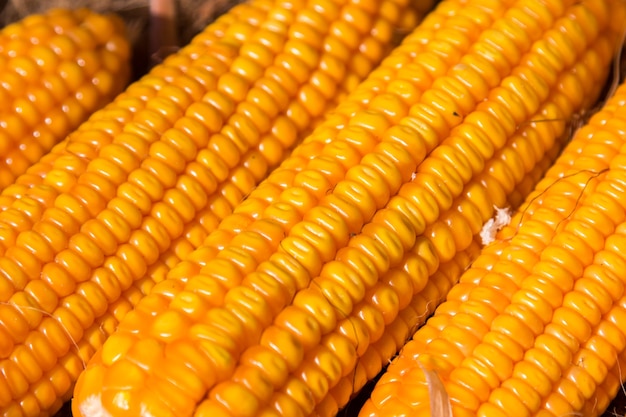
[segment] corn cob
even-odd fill
[[[18,207],[18,215],[32,214],[22,209],[19,214],[19,201],[29,201],[24,207],[38,207],[31,213],[40,217],[29,216],[33,223],[41,217],[45,206],[52,207],[56,196],[68,191],[81,175],[85,178],[84,168],[115,140],[133,150],[144,151],[148,145],[140,142],[154,140],[172,123],[158,118],[159,113],[148,111],[151,102],[153,111],[162,97],[171,98],[189,108],[191,101],[199,101],[206,92],[215,89],[218,77],[224,74],[236,56],[236,52],[260,26],[271,9],[272,2],[257,1],[236,7],[211,25],[178,54],[156,68],[139,82],[132,85],[109,106],[95,114],[64,142],[17,180],[1,197],[8,206]],[[73,384],[85,362],[118,323],[97,321],[80,336],[76,327],[67,328],[68,315],[65,311],[64,322],[57,316],[33,329],[43,333],[31,332],[17,348],[26,353],[24,346],[28,348],[41,368],[44,380],[21,385],[22,392],[29,391],[20,402],[14,401],[11,396],[4,397],[0,410],[7,416],[17,414],[29,416],[53,414],[71,395]],[[114,283],[106,273],[101,274],[78,286],[77,296],[64,297],[69,308],[72,302],[83,308],[83,312],[96,317],[106,311],[108,300],[113,301],[128,284]],[[85,182],[91,182],[102,190],[107,190],[107,178],[92,174]],[[95,237],[111,243],[106,224]],[[36,283],[30,286],[44,296],[48,286]],[[23,378],[23,371],[14,369],[13,374],[6,374],[12,378]],[[3,353],[3,358],[15,358],[10,346]],[[120,264],[108,263],[107,268],[119,268]],[[80,310],[70,310],[71,314],[81,317]],[[30,291],[30,305],[37,305]],[[53,292],[48,296],[47,300],[56,300]],[[154,223],[157,231],[164,226]],[[76,324],[76,319],[70,316],[71,324]],[[39,407],[32,401],[35,394]],[[195,60],[197,65],[190,65],[190,60]],[[81,295],[89,304],[82,303]],[[18,390],[9,393],[15,397]],[[160,210],[164,214],[168,214],[167,210]],[[117,223],[123,230],[123,223]]]
[[[364,354],[358,358],[353,371],[342,378],[316,408],[313,416],[335,416],[338,410],[347,403],[353,393],[357,392],[369,381],[373,379],[402,347],[417,328],[421,327],[459,278],[461,274],[476,258],[479,252],[482,239],[476,238],[467,249],[456,254],[452,260],[441,264],[429,278],[424,287],[415,294],[411,287],[408,265],[415,258],[407,258],[403,266],[390,271],[381,279],[382,283],[394,289],[395,293],[405,297],[398,300],[398,314],[388,325],[386,319],[385,332],[377,339],[371,338],[369,346]],[[541,179],[546,171],[553,163],[561,147],[558,142],[535,167],[507,197],[508,207],[515,208],[521,203],[518,199],[519,195],[528,195],[533,186]],[[311,363],[318,363],[322,358],[310,357],[306,359]]]
[[[125,86],[130,76],[129,57],[129,46],[122,21],[114,15],[100,15],[83,8],[75,10],[53,9],[43,14],[31,15],[0,30],[0,145],[0,191],[4,188],[88,117],[93,112],[112,100]]]
[[[298,82],[297,77],[285,74],[286,68],[297,62],[291,57],[282,55],[283,61],[266,77],[265,82],[258,81],[258,89],[250,93],[252,104],[239,112],[258,117],[257,124],[263,125],[263,116],[258,110],[280,113],[285,96],[298,96],[298,103],[288,103],[290,107],[286,113],[291,122],[297,124],[296,131],[303,125],[308,129],[319,121],[319,108],[332,109],[382,58],[400,33],[415,26],[417,18],[429,8],[431,2],[422,0],[408,13],[401,13],[406,10],[389,3],[380,6],[375,2],[358,6],[348,5],[343,9],[331,3],[320,4],[316,11],[300,15],[289,30],[288,39],[274,34],[275,39],[262,37],[261,42],[279,42],[271,48],[277,55],[280,42],[291,41],[292,53],[313,53],[309,48],[319,48],[325,51],[319,59],[319,65],[311,75],[306,86],[294,87]],[[220,19],[194,40],[195,47],[185,49],[195,57],[202,53],[203,43],[214,42],[226,33],[247,29],[232,25],[235,18],[242,18],[246,24],[258,24],[259,15],[253,13],[250,17],[245,18],[245,11],[237,9]],[[31,176],[19,178],[12,192],[0,197],[0,208],[4,209],[35,184],[41,183],[44,173],[48,172],[59,156],[55,152],[45,157],[45,162],[30,170]],[[290,123],[281,115],[278,125],[272,125],[271,134],[286,142],[294,142]],[[173,66],[189,67],[188,59],[177,56],[161,68],[166,70],[152,72],[156,76],[165,75],[169,82],[177,75]],[[177,77],[177,82],[187,89],[194,87],[182,77]],[[245,52],[253,55],[260,52],[256,43]],[[277,14],[278,26],[285,26],[285,17]],[[276,89],[281,93],[276,97],[268,98]],[[259,60],[264,63],[271,56],[266,54]],[[240,58],[238,64],[243,65],[246,55]],[[355,26],[351,22],[355,19],[362,22]],[[371,34],[362,33],[367,30],[370,23]],[[282,90],[274,83],[284,83]],[[118,108],[115,116],[119,119],[121,115]],[[249,152],[247,159],[257,157]],[[327,32],[331,33],[327,40],[323,37]],[[311,56],[299,57],[310,61]],[[275,31],[273,27],[267,27],[270,32]],[[367,15],[379,12],[380,16]],[[125,117],[118,122],[128,122]],[[64,146],[59,146],[58,150],[64,151]],[[304,77],[302,70],[297,76]],[[339,20],[332,24],[333,17]],[[307,107],[307,111],[302,111],[302,106]],[[303,42],[299,45],[295,40]],[[280,102],[275,103],[272,98]]]
[[[399,266],[408,254],[413,292],[418,293],[438,266],[469,247],[484,221],[493,215],[493,204],[499,205],[564,132],[564,122],[532,123],[536,118],[566,119],[595,100],[617,42],[617,31],[607,8],[614,7],[619,18],[624,11],[620,2],[555,2],[548,4],[469,1],[462,7],[445,1],[419,29],[322,125],[206,239],[205,244],[176,267],[123,321],[79,380],[73,405],[75,414],[88,415],[96,410],[116,415],[138,415],[141,411],[155,416],[220,415],[308,415],[366,351],[369,344],[384,332],[384,323],[398,315],[397,295],[393,290],[380,297],[375,291],[378,277]],[[452,22],[448,31],[432,30],[432,22]],[[302,361],[325,350],[327,362]],[[409,45],[422,41],[422,49],[413,54]]]
[[[2,349],[3,361],[11,370],[3,383],[15,386],[0,402],[6,413],[16,412],[27,397],[29,408],[20,411],[29,416],[55,409],[68,393],[83,364],[112,329],[111,318],[99,320],[120,295],[184,230],[216,190],[223,191],[221,204],[233,205],[242,193],[246,193],[300,136],[332,103],[335,85],[347,89],[381,58],[391,41],[393,25],[413,25],[421,8],[411,8],[409,2],[281,2],[257,1],[241,7],[212,26],[193,43],[131,87],[45,159],[3,193],[8,206],[0,215],[3,255],[0,260],[4,283],[13,289],[2,295],[9,304],[0,306],[0,330],[8,336]],[[45,376],[43,382],[25,377],[26,370],[11,364],[16,352],[42,360],[37,371]],[[230,171],[237,172],[239,159],[249,150],[257,167],[244,166],[244,182]],[[40,351],[31,352],[34,339],[55,354],[42,357]],[[311,30],[317,34],[310,42],[322,39],[319,53],[306,43]],[[41,310],[52,317],[34,315],[30,308]],[[47,390],[31,391],[41,383]],[[24,260],[37,262],[27,269]],[[126,312],[116,309],[113,319]],[[359,48],[348,55],[340,52]],[[348,24],[357,16],[360,23]],[[363,27],[364,16],[370,25]]]
[[[602,109],[577,134],[527,199],[508,227],[501,231],[496,242],[483,250],[473,266],[461,278],[461,283],[450,292],[447,300],[406,346],[379,382],[361,413],[368,416],[430,415],[431,405],[424,371],[436,372],[449,396],[450,406],[454,416],[556,416],[571,415],[596,416],[602,413],[620,388],[624,377],[620,371],[626,352],[626,334],[620,324],[626,313],[623,272],[626,265],[624,238],[626,209],[623,198],[626,181],[626,140],[622,133],[626,125],[626,85],[622,85]]]
[[[416,16],[423,13],[429,5],[429,1],[422,1],[417,9],[407,13],[402,13],[404,9],[391,3],[384,3],[380,6],[373,5],[347,6],[344,11],[329,3],[320,6],[321,12],[303,13],[296,25],[290,29],[289,41],[303,37],[303,33],[312,31],[309,26],[317,24],[322,26],[322,32],[329,31],[333,33],[322,45],[327,52],[319,56],[319,68],[311,75],[309,85],[303,85],[298,91],[296,78],[287,73],[283,68],[295,63],[287,61],[298,59],[286,53],[278,63],[271,68],[270,74],[258,82],[245,105],[239,104],[242,110],[237,110],[239,115],[255,116],[259,119],[253,122],[264,126],[264,117],[255,106],[263,104],[271,115],[277,111],[275,104],[269,93],[273,89],[278,91],[276,100],[281,101],[277,107],[288,107],[269,128],[270,132],[261,138],[263,142],[259,147],[263,156],[274,162],[281,159],[281,147],[293,145],[295,132],[307,129],[319,120],[320,105],[326,108],[332,108],[336,100],[362,78],[381,58],[391,43],[394,36],[393,26],[410,27],[415,24]],[[77,171],[77,166],[85,165],[91,160],[85,153],[94,154],[93,150],[79,149],[68,151],[64,145],[46,156],[42,162],[28,171],[30,175],[19,178],[14,186],[0,197],[0,207],[5,208],[11,205],[15,200],[27,194],[34,185],[41,184],[46,173],[55,170],[54,179],[44,185],[56,187],[56,193],[46,194],[46,203],[50,204],[59,193],[68,189],[82,171]],[[109,113],[102,112],[96,122],[96,129],[101,136],[110,136],[107,139],[98,138],[90,131],[90,144],[95,143],[96,150],[110,142],[110,137],[120,132],[118,125],[128,123],[133,113],[141,103],[119,99],[122,109],[114,107]],[[231,203],[246,193],[246,182],[252,180],[250,176],[262,176],[266,169],[254,165],[248,172],[235,171],[232,181],[236,183],[238,190],[223,184],[219,191],[227,190],[227,203]],[[172,65],[162,67],[163,71],[153,71],[154,75],[163,75],[171,81],[176,72],[175,66],[188,67],[188,59],[182,58],[169,59]],[[355,18],[351,15],[361,13],[360,20],[369,20],[372,25],[372,35],[363,35],[361,40],[359,32],[365,30],[362,26],[357,30],[344,23]],[[256,165],[260,164],[258,152],[251,150],[244,156],[241,165],[246,166],[256,159]],[[3,222],[9,227],[2,232],[11,236],[7,239],[12,245],[16,229],[11,219]],[[380,7],[381,15],[376,19],[368,18],[364,11],[372,13],[372,7]],[[216,25],[213,32],[222,33],[230,20],[221,19],[222,25]],[[347,41],[338,39],[342,29],[351,35]],[[359,52],[347,58],[345,56],[356,43]],[[214,195],[213,198],[218,200],[217,206],[224,210],[224,199]],[[176,80],[189,88],[190,81],[180,77]],[[163,81],[148,79],[145,84],[157,83],[157,89]],[[334,83],[339,83],[339,93],[333,95]],[[76,133],[76,139],[69,142],[78,142],[85,135]],[[284,102],[290,95],[295,95],[294,102]],[[118,126],[103,125],[101,118]],[[71,160],[58,161],[61,155],[67,158],[69,152]],[[222,128],[227,134],[231,134],[232,126]],[[210,210],[205,210],[201,215],[211,218]],[[328,21],[334,17],[339,21],[331,26]],[[287,83],[286,89],[281,89],[276,83]],[[228,168],[221,162],[219,174]],[[196,56],[201,52],[197,49],[188,51]],[[298,45],[310,53],[309,45]],[[305,71],[301,68],[298,77],[304,77]],[[31,222],[39,220],[28,213]],[[207,36],[200,36],[201,41],[208,42]],[[91,125],[86,125],[84,130],[93,130]],[[250,126],[243,126],[249,129],[244,132],[250,134]],[[136,91],[140,96],[147,91]],[[296,47],[295,42],[286,46]],[[259,19],[254,14],[251,20]],[[333,90],[322,93],[318,90]],[[284,17],[277,16],[280,22]],[[335,15],[341,12],[341,18]],[[198,219],[204,219],[199,213]],[[270,42],[266,39],[260,40],[264,42]],[[260,51],[246,52],[252,54]],[[168,91],[171,95],[176,92]],[[0,217],[0,224],[4,221]],[[297,49],[293,53],[298,54]]]
[[[141,294],[146,294],[153,285],[163,279],[171,267],[184,259],[203,242],[206,237],[224,217],[232,212],[232,208],[243,199],[262,178],[281,161],[286,157],[298,138],[305,136],[311,129],[321,122],[324,111],[306,120],[298,121],[300,112],[298,103],[293,103],[272,127],[272,135],[284,143],[284,151],[276,154],[268,167],[260,165],[261,158],[257,150],[248,151],[243,157],[240,167],[231,170],[232,181],[221,185],[208,200],[205,208],[198,212],[193,221],[189,223],[180,237],[172,242],[167,250],[158,261],[151,265],[147,273],[134,287],[136,298]],[[321,91],[324,96],[320,102],[325,102],[325,109],[334,109],[347,93],[355,88],[355,83],[363,79],[387,53],[392,41],[387,22],[391,23],[404,20],[398,29],[415,27],[416,23],[415,16],[423,15],[433,2],[421,0],[418,4],[417,14],[409,13],[401,17],[399,7],[390,2],[378,6],[370,5],[359,12],[358,8],[353,8],[351,13],[359,13],[367,9],[372,13],[379,7],[382,13],[378,21],[371,22],[372,32],[384,30],[386,35],[369,35],[366,24],[358,29],[364,35],[356,49],[362,51],[363,56],[356,56],[350,61],[343,77],[344,81],[335,89],[327,77],[320,71],[313,75],[311,84],[301,88],[302,95],[299,99],[302,104]],[[330,62],[336,61],[342,53],[337,51],[322,56],[322,67],[328,66]],[[292,129],[290,121],[299,124],[301,133],[297,134],[298,128]],[[314,36],[321,41],[310,46],[322,48],[321,39],[318,34]],[[323,49],[331,48],[335,43],[329,40]],[[364,21],[368,18],[362,14],[358,19],[354,16],[349,18]],[[326,19],[333,20],[332,16],[327,14]],[[353,47],[358,41],[352,40]]]
[[[35,196],[36,201],[45,197],[45,201],[39,203],[42,208],[50,204],[60,193],[68,190],[84,170],[86,165],[98,154],[99,150],[111,143],[115,135],[119,135],[138,113],[145,117],[152,116],[146,109],[148,100],[162,94],[185,108],[185,93],[197,101],[214,86],[215,80],[203,71],[207,68],[222,71],[215,76],[223,73],[232,63],[243,40],[247,39],[265,17],[269,6],[268,2],[258,2],[250,5],[246,4],[233,9],[212,24],[179,53],[172,57],[117,97],[115,103],[96,113],[86,122],[81,125],[61,143],[56,146],[37,163],[29,168],[26,174],[20,176],[0,194],[0,210],[5,210],[19,198]],[[144,120],[140,130],[127,127],[128,132],[147,137],[157,127],[163,130],[172,126],[170,122],[159,120],[153,114],[152,119]],[[211,56],[192,68],[189,62],[206,54],[210,45],[216,45]],[[28,213],[32,222],[40,218]],[[43,183],[45,191],[35,188]],[[167,91],[159,92],[167,83]],[[225,35],[226,43],[219,43]],[[1,221],[11,227],[11,222]],[[240,35],[232,33],[238,30]],[[43,182],[49,174],[49,180]],[[38,204],[35,200],[29,204]]]
[[[457,281],[461,273],[477,256],[480,246],[479,239],[475,239],[467,249],[456,254],[453,259],[440,265],[421,290],[413,294],[409,265],[415,258],[407,258],[403,267],[390,270],[370,292],[379,296],[389,294],[389,287],[398,295],[398,312],[393,319],[385,318],[385,332],[378,337],[370,337],[370,343],[363,355],[357,358],[357,362],[349,374],[342,377],[316,407],[312,415],[332,417],[346,404],[352,395],[360,390],[367,382],[375,377],[402,346],[417,327],[421,326]],[[507,195],[508,207],[517,207],[520,202],[517,199],[519,194],[528,195],[526,189],[536,184],[556,157],[561,146],[558,142],[511,193]],[[305,361],[309,363],[322,363],[328,355],[325,349],[311,354]]]
[[[160,256],[159,260],[152,264],[143,278],[139,279],[109,306],[107,313],[96,320],[97,326],[92,326],[93,331],[100,332],[97,343],[85,341],[89,353],[82,356],[89,357],[93,351],[115,328],[120,319],[132,309],[140,299],[150,291],[154,284],[162,280],[169,269],[201,244],[205,235],[212,231],[219,220],[230,212],[237,200],[243,198],[244,190],[233,189],[232,184],[227,183],[221,187],[210,197],[205,209],[200,210],[193,221],[187,225],[182,235],[171,243],[167,251]],[[353,87],[355,76],[353,70],[361,74],[357,79],[365,75],[364,67],[369,68],[378,62],[385,54],[384,50],[392,41],[389,30],[385,28],[385,19],[394,22],[401,18],[398,7],[389,3],[376,6],[386,11],[374,25],[377,30],[387,34],[366,37],[359,48],[371,61],[367,64],[357,59],[350,63],[350,67],[355,67],[355,62],[359,63],[357,68],[350,69],[343,78],[347,81],[342,83],[337,93],[331,97],[326,107],[331,108]],[[429,6],[429,2],[423,1],[418,4],[417,13],[408,13],[401,17],[404,21],[399,28],[415,26],[415,16],[423,15]],[[280,133],[273,132],[275,136],[284,138],[294,135],[284,131],[285,119],[278,122]],[[247,153],[244,163],[240,164],[249,168],[249,161],[259,160],[257,151]],[[331,63],[339,57],[332,53],[323,58],[322,61]],[[237,186],[237,173],[247,175],[245,171],[239,168],[232,177]],[[262,178],[267,169],[255,170],[258,179]],[[322,119],[319,117],[308,125],[315,125]],[[382,41],[382,48],[374,45]],[[338,68],[336,62],[329,67]],[[302,134],[307,131],[310,127],[305,127]],[[80,350],[84,343],[78,342]],[[224,198],[225,194],[230,194],[229,198]],[[250,182],[248,177],[242,180]],[[287,118],[294,118],[291,114]],[[278,156],[277,161],[283,158]]]

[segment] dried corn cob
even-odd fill
[[[343,78],[343,82],[335,88],[330,81],[329,72],[319,70],[313,75],[310,83],[301,87],[301,95],[296,103],[292,103],[284,115],[280,115],[271,130],[271,135],[283,143],[283,151],[275,155],[269,166],[270,170],[283,160],[296,142],[298,138],[302,137],[320,123],[325,109],[334,109],[337,103],[362,80],[387,53],[387,49],[391,46],[390,23],[406,20],[399,27],[408,28],[416,26],[415,13],[409,13],[402,17],[398,14],[403,10],[397,5],[390,2],[380,5],[358,5],[371,13],[379,9],[381,13],[376,20],[372,20],[369,25],[373,34],[369,34],[366,23],[367,17],[361,13],[357,7],[350,5],[351,14],[360,14],[359,18],[345,14],[347,21],[354,19],[362,21],[363,25],[358,30],[363,36],[358,47],[356,38],[346,44],[362,52],[363,56],[357,55],[348,63],[348,67],[342,76],[334,74],[335,79]],[[163,279],[171,267],[187,257],[191,252],[201,245],[206,237],[224,217],[232,212],[232,208],[244,198],[260,180],[267,175],[268,167],[263,163],[258,151],[254,149],[246,153],[238,167],[231,170],[231,182],[226,182],[207,200],[206,207],[197,213],[194,220],[187,225],[183,234],[175,240],[157,262],[151,265],[147,273],[134,287],[133,293],[127,296],[137,298],[142,294],[146,294],[153,285]],[[309,118],[302,120],[301,106],[317,97],[326,104]],[[321,68],[337,67],[339,57],[347,51],[331,51],[321,57]],[[318,33],[318,40],[313,47],[327,49],[336,47],[336,39],[331,38],[323,45]],[[423,15],[433,2],[420,0],[417,16]],[[302,128],[291,129],[293,122]],[[325,15],[325,19],[333,20],[332,15]],[[259,80],[259,88],[263,87],[263,82]],[[382,31],[385,35],[375,34]],[[325,97],[319,97],[320,91]],[[290,30],[297,31],[293,26]],[[306,32],[302,27],[302,33]]]
[[[331,105],[339,87],[350,90],[375,65],[391,44],[395,25],[414,25],[421,10],[404,1],[331,2],[327,1],[256,1],[240,6],[219,21],[178,54],[167,59],[100,112],[2,194],[8,207],[0,214],[0,270],[6,290],[0,306],[0,332],[7,336],[1,348],[3,363],[11,369],[0,382],[12,387],[9,397],[0,397],[0,409],[15,413],[28,398],[23,415],[38,415],[56,409],[69,392],[83,364],[112,330],[123,308],[100,320],[110,307],[185,229],[196,218],[210,200],[226,211],[245,195]],[[15,365],[15,351],[34,360],[32,370]],[[43,374],[43,380],[29,380],[26,372]],[[32,350],[36,348],[53,352],[45,357]],[[47,389],[32,391],[42,383]],[[34,315],[34,308],[45,315]]]
[[[31,165],[80,124],[93,112],[112,100],[125,87],[130,75],[129,56],[129,46],[122,21],[114,15],[99,15],[85,8],[75,10],[63,9],[53,9],[43,14],[32,15],[5,27],[0,32],[0,139],[0,190],[10,184]]]
[[[623,272],[626,265],[624,238],[626,206],[623,202],[626,180],[626,140],[623,134],[626,124],[626,85],[622,85],[601,110],[577,134],[513,219],[510,226],[501,231],[496,242],[483,250],[476,262],[461,278],[461,283],[451,291],[446,302],[406,346],[381,379],[361,413],[366,416],[430,415],[431,403],[424,370],[436,372],[449,396],[450,406],[454,416],[526,416],[601,415],[616,394],[624,377],[618,372],[626,350],[626,334],[619,324],[625,313],[623,306],[625,301]]]
[[[423,325],[425,321],[433,312],[459,278],[461,274],[478,256],[482,239],[478,235],[472,244],[465,250],[456,254],[453,259],[440,265],[421,289],[416,292],[412,289],[410,264],[416,260],[416,256],[407,256],[403,265],[390,270],[377,285],[378,290],[371,288],[370,293],[385,294],[385,286],[391,287],[397,295],[404,298],[398,300],[398,313],[389,324],[385,319],[385,331],[379,339],[371,338],[366,352],[358,358],[354,371],[342,378],[316,408],[313,415],[330,417],[336,415],[337,411],[348,402],[352,394],[358,392],[366,382],[374,378],[402,347],[417,328]],[[529,191],[540,180],[556,158],[562,145],[558,142],[511,193],[507,197],[508,207],[515,208],[521,203],[518,199],[519,195],[528,195]],[[312,354],[306,360],[310,363],[321,363],[322,358]]]
[[[191,43],[178,53],[118,96],[113,104],[95,114],[64,141],[56,146],[37,163],[0,194],[0,209],[4,210],[12,205],[17,198],[29,198],[29,204],[39,205],[43,209],[61,193],[70,189],[87,164],[98,155],[99,150],[112,143],[114,136],[125,131],[149,138],[151,130],[171,128],[172,122],[158,119],[159,108],[147,108],[147,101],[156,97],[164,96],[186,108],[190,103],[183,98],[186,94],[198,101],[206,92],[215,87],[215,80],[205,69],[211,69],[215,77],[224,73],[233,62],[243,41],[250,37],[266,17],[271,2],[257,1],[234,8],[218,19],[204,31],[193,39]],[[191,62],[205,55],[211,55],[192,67]],[[31,222],[38,221],[36,214],[28,213]],[[0,219],[0,223],[13,227],[10,221]],[[135,126],[124,126],[133,122],[140,125],[140,130]],[[148,120],[142,121],[135,115],[140,115]],[[35,186],[44,184],[45,188]],[[51,177],[44,182],[46,176]],[[160,91],[166,85],[166,90]]]
[[[402,346],[417,327],[421,326],[457,281],[461,273],[477,257],[480,246],[480,239],[476,239],[467,249],[456,254],[453,259],[440,265],[421,289],[414,293],[411,275],[411,263],[415,263],[416,257],[407,256],[403,265],[387,272],[370,292],[370,299],[381,298],[385,296],[398,297],[398,311],[395,316],[385,317],[385,332],[375,337],[370,336],[370,342],[365,353],[358,357],[357,362],[352,371],[340,379],[316,407],[312,415],[332,417],[346,404],[352,395],[360,390],[366,382],[375,377]],[[545,172],[555,159],[561,146],[557,143],[511,193],[507,195],[508,207],[515,207],[519,206],[518,195],[527,195],[529,183],[530,188],[540,180]],[[328,372],[328,349],[323,347],[310,351],[304,361],[308,364],[324,364],[321,368]],[[390,289],[396,293],[391,295]]]
[[[162,416],[199,416],[308,415],[354,366],[372,341],[382,336],[387,322],[397,316],[400,295],[387,286],[377,293],[379,279],[406,259],[413,293],[418,293],[438,266],[469,247],[485,220],[493,215],[493,205],[504,205],[507,196],[563,134],[565,121],[596,98],[619,36],[615,27],[624,13],[622,2],[496,2],[475,0],[458,7],[458,2],[443,2],[432,16],[440,26],[433,30],[430,18],[345,101],[330,120],[319,128],[206,239],[205,244],[172,271],[123,321],[79,381],[73,409],[78,415],[98,410],[117,415],[137,415],[141,412]],[[327,362],[310,361],[312,353],[325,349]],[[549,123],[533,123],[537,118],[563,120]],[[410,44],[422,41],[424,45],[413,53]],[[115,381],[130,378],[124,386]]]
[[[221,218],[230,213],[231,207],[239,199],[244,197],[244,191],[233,188],[232,183],[227,183],[217,189],[204,208],[198,212],[194,220],[187,225],[182,235],[171,243],[167,251],[160,256],[159,260],[151,265],[144,277],[134,282],[130,288],[123,292],[121,297],[110,305],[107,313],[96,321],[95,331],[102,332],[98,337],[98,343],[89,343],[89,350],[102,343],[102,340],[114,330],[118,322],[155,284],[163,279],[171,267],[187,256],[202,243],[205,236],[213,230]],[[373,35],[365,37],[358,49],[366,55],[371,62],[365,68],[370,68],[384,56],[386,47],[392,43],[389,27],[385,21],[393,22],[399,19],[406,21],[399,28],[415,26],[415,13],[405,14],[401,19],[400,14],[401,9],[391,3],[368,7],[378,7],[384,12],[374,24]],[[364,63],[357,59],[350,63],[351,68],[346,73],[339,91],[331,97],[327,107],[332,108],[346,92],[353,88],[353,83],[362,76],[356,77],[353,71],[365,76]],[[250,183],[249,173],[238,167],[232,178],[234,183],[239,187],[242,181]],[[321,67],[338,68],[336,60],[340,58],[335,52],[323,56]],[[297,115],[297,111],[278,121],[277,127],[280,133],[274,132],[276,136],[288,137],[292,135],[284,131],[285,122]],[[250,168],[250,164],[259,166],[258,152],[252,151],[245,156],[245,161],[240,165]],[[422,15],[429,6],[428,2],[422,1],[418,4],[417,15]],[[322,117],[316,117],[309,125],[314,127]],[[259,174],[259,170],[253,170],[260,179],[266,174]],[[382,41],[383,48],[374,46]],[[262,173],[266,172],[267,168],[260,168]],[[327,45],[334,44],[331,38]],[[304,131],[311,130],[308,125]],[[381,31],[384,35],[375,33]],[[225,198],[229,193],[231,198]],[[332,65],[327,63],[335,61]],[[79,341],[79,346],[84,345]]]

